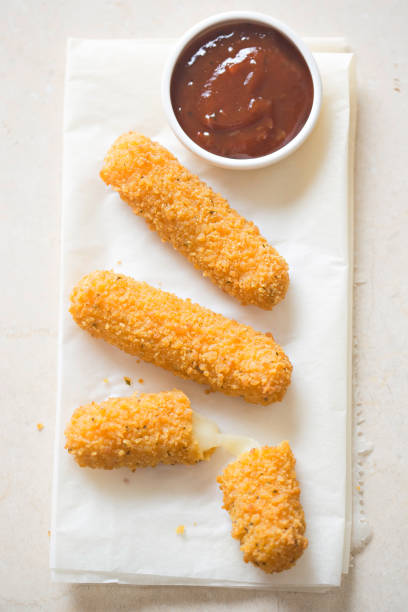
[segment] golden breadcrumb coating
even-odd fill
[[[281,400],[290,382],[292,367],[288,358],[273,338],[189,301],[181,299],[170,293],[157,289],[126,276],[109,271],[96,271],[82,278],[72,292],[70,312],[78,325],[94,336],[99,337],[127,352],[181,376],[210,386],[229,395],[243,397],[249,402],[263,404]]]
[[[284,441],[276,447],[255,448],[239,456],[238,460],[228,465],[221,476],[217,479],[224,496],[224,507],[230,514],[232,521],[232,536],[240,540],[245,562],[251,562],[268,573],[278,572],[291,568],[309,544],[304,534],[306,528],[303,509],[300,502],[300,491],[295,472],[295,460],[288,442]]]
[[[109,469],[127,467],[133,470],[139,467],[154,466],[160,463],[169,464],[192,464],[210,457],[214,449],[202,451],[193,434],[192,411],[189,400],[184,393],[178,390],[146,394],[134,394],[128,397],[112,398],[98,404],[94,402],[80,407],[75,410],[65,431],[66,441],[65,447],[81,467]]]
[[[108,152],[100,175],[107,185],[111,185],[130,206],[135,213],[144,217],[151,229],[156,230],[163,242],[170,242],[175,249],[187,257],[202,273],[230,295],[237,298],[243,304],[253,304],[268,310],[284,298],[289,284],[288,267],[286,262],[260,233],[253,222],[248,221],[231,208],[226,200],[180,164],[178,160],[161,145],[138,133],[130,132],[119,137]]]

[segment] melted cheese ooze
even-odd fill
[[[238,456],[242,453],[260,445],[257,441],[245,436],[225,434],[220,433],[217,425],[213,422],[200,414],[193,412],[193,435],[203,453],[213,448],[222,447],[233,455]]]

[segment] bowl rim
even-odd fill
[[[291,154],[301,146],[313,130],[320,112],[322,100],[322,85],[319,70],[312,53],[300,37],[289,27],[279,20],[266,14],[250,11],[229,11],[213,15],[195,24],[184,33],[174,46],[164,66],[161,83],[161,94],[163,107],[171,128],[179,140],[191,151],[211,164],[228,169],[258,169],[277,162]],[[310,71],[314,88],[312,108],[304,125],[298,134],[290,141],[280,149],[264,156],[247,159],[240,159],[224,157],[210,152],[195,143],[183,130],[176,117],[171,100],[171,79],[176,62],[184,49],[193,39],[211,27],[238,20],[252,22],[272,27],[280,32],[294,44],[303,57]]]

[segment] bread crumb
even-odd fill
[[[142,384],[144,383],[144,379],[140,378],[139,377],[138,381],[141,385]]]
[[[42,423],[38,423],[37,426],[38,431],[42,431],[44,429],[44,425]]]
[[[197,526],[197,522],[194,521],[193,524],[195,526]]]
[[[128,484],[130,482],[128,478],[125,477],[123,480],[124,483]]]
[[[105,384],[108,384],[109,382],[108,378],[104,378],[103,381]]]
[[[123,378],[125,383],[130,386],[131,384],[131,380],[128,376],[124,376]]]
[[[120,261],[119,259],[117,262],[117,265],[121,265],[122,263],[121,259]]]
[[[48,535],[50,538],[51,534],[51,532],[49,529],[48,531]]]
[[[183,535],[185,533],[185,529],[184,525],[179,525],[176,530],[176,533],[179,535]]]

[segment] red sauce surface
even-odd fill
[[[233,158],[253,158],[268,154],[279,149],[295,137],[305,123],[310,113],[313,100],[313,85],[311,75],[303,56],[292,43],[275,29],[252,23],[242,23],[229,24],[208,31],[191,42],[177,61],[171,80],[171,98],[174,111],[181,126],[190,138],[206,150],[221,156]]]

